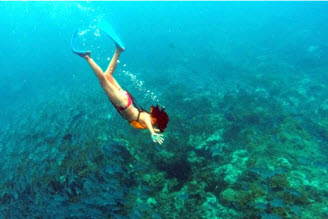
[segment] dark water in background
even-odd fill
[[[188,217],[188,211],[197,217],[241,218],[248,202],[247,214],[264,218],[283,217],[328,217],[326,208],[328,183],[327,175],[328,105],[327,101],[328,53],[327,2],[75,2],[0,2],[0,9],[0,78],[0,152],[2,156],[0,174],[4,176],[0,183],[0,215],[5,217],[68,216],[148,218]],[[170,118],[164,146],[157,146],[152,143],[148,133],[131,129],[115,111],[108,101],[91,70],[83,60],[70,51],[71,36],[75,29],[96,25],[99,19],[104,19],[111,23],[125,45],[126,51],[122,53],[115,76],[119,83],[130,91],[145,108],[155,103],[165,106]],[[110,40],[96,37],[87,44],[92,48],[92,56],[102,68],[106,67],[115,47]],[[235,159],[243,159],[249,163],[235,164]],[[123,169],[111,171],[107,170],[121,165]],[[97,192],[87,185],[99,185]],[[106,193],[111,188],[121,194]],[[157,175],[156,179],[145,179],[149,175]],[[262,192],[254,194],[256,184]],[[229,163],[235,171],[228,171]],[[157,201],[153,205],[149,196]],[[258,203],[267,206],[261,209]],[[291,195],[291,189],[298,190]],[[253,194],[251,199],[245,193]],[[224,153],[223,157],[214,155]],[[216,201],[209,198],[210,193]]]

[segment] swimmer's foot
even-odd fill
[[[73,52],[83,58],[88,58],[89,57],[90,59],[91,55],[91,52],[90,51],[82,52],[77,52],[73,51]]]
[[[121,47],[116,43],[115,44],[117,53],[118,52],[122,52],[126,49],[123,47],[124,48]]]

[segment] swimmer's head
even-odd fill
[[[151,106],[150,111],[150,115],[153,120],[154,118],[154,125],[163,133],[167,126],[167,124],[169,120],[169,118],[166,112],[164,112],[165,108],[164,106],[160,111],[158,105],[155,106]]]

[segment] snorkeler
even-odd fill
[[[150,112],[148,112],[142,108],[137,105],[133,97],[128,92],[123,90],[117,82],[113,76],[115,70],[117,65],[119,56],[124,49],[115,42],[116,50],[104,74],[102,70],[91,57],[91,52],[77,52],[73,50],[73,52],[77,54],[86,60],[92,69],[99,80],[99,82],[111,102],[116,109],[122,117],[128,121],[134,128],[139,129],[147,129],[150,131],[153,142],[157,142],[161,145],[164,141],[163,134],[158,134],[158,132],[163,133],[166,127],[169,120],[168,115],[164,112],[164,108],[160,110],[158,106],[151,106]]]

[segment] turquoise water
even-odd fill
[[[328,147],[328,27],[327,2],[0,2],[1,47],[0,114],[0,218],[274,218],[328,218],[328,167],[327,163]],[[114,43],[95,29],[100,20],[110,22],[126,46],[114,75],[117,81],[135,97],[140,105],[147,109],[153,104],[164,106],[170,118],[163,145],[153,143],[148,131],[135,130],[115,111],[87,63],[70,50],[71,37],[75,29],[88,32],[79,38],[79,46],[91,50],[93,59],[105,70],[114,51]]]

